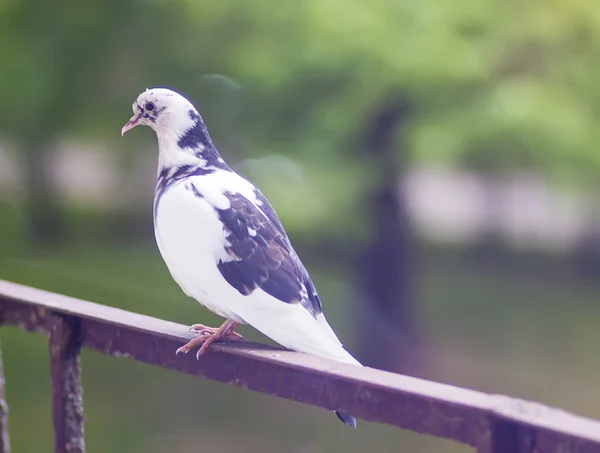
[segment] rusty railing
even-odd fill
[[[53,417],[56,453],[84,453],[84,445],[81,378],[79,357],[82,346],[106,354],[133,359],[165,368],[239,386],[260,392],[333,410],[342,410],[366,420],[391,424],[398,427],[457,441],[474,447],[480,453],[600,453],[600,422],[584,418],[538,404],[499,395],[493,395],[377,370],[340,364],[306,355],[245,342],[232,345],[213,345],[208,353],[197,361],[193,355],[176,357],[173,351],[192,336],[185,326],[0,280],[0,324],[12,326],[28,331],[47,334],[49,343]],[[0,360],[0,453],[8,453],[7,413],[2,366]]]

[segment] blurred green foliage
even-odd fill
[[[146,1],[60,2],[55,6],[43,6],[32,0],[4,0],[0,7],[0,99],[0,132],[6,135],[19,153],[36,153],[36,144],[47,144],[66,134],[82,134],[110,141],[112,148],[122,149],[125,145],[114,142],[131,100],[145,87],[167,84],[194,99],[222,145],[229,145],[230,135],[239,138],[228,154],[243,151],[244,155],[287,154],[302,161],[340,170],[334,187],[348,187],[348,196],[340,200],[326,178],[315,176],[310,185],[333,198],[327,200],[335,221],[344,217],[352,206],[350,200],[375,178],[367,159],[355,153],[366,116],[385,100],[400,94],[411,99],[416,107],[402,153],[409,153],[413,161],[467,165],[494,171],[533,167],[570,186],[595,188],[600,159],[597,149],[600,90],[596,87],[600,69],[596,56],[600,33],[600,8],[591,0],[485,2],[481,0],[458,0],[441,3],[431,0],[348,2],[314,0],[281,6],[269,1],[243,2]]]

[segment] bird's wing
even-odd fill
[[[253,303],[237,307],[237,315],[272,339],[286,347],[347,363],[360,364],[344,348],[324,316],[319,298],[307,271],[296,254],[275,212],[267,200],[255,190],[256,201],[252,202],[242,194],[225,192],[230,204],[227,209],[215,208],[225,229],[227,240],[226,251],[230,260],[219,260],[217,266],[221,274],[228,283],[243,295],[249,296]],[[258,293],[263,292],[276,299],[271,302],[264,301]]]
[[[297,256],[280,222],[267,200],[261,196],[254,202],[239,193],[225,192],[230,204],[227,209],[215,208],[225,229],[227,242],[225,249],[230,260],[219,260],[217,266],[224,279],[239,292],[248,297],[248,304],[238,305],[235,310],[237,315],[272,339],[284,346],[299,351],[314,354],[341,362],[361,365],[344,348],[326,320],[318,297],[306,270]]]
[[[300,269],[302,277],[302,282],[307,290],[308,298],[315,312],[322,312],[322,305],[314,285],[309,276],[308,272],[296,254],[290,241],[276,212],[269,202],[257,188],[254,193],[256,198],[260,204],[260,209],[279,231],[281,235],[285,237],[289,245],[290,251],[290,256],[296,260]]]
[[[219,260],[218,269],[227,282],[244,295],[252,293],[256,288],[260,288],[268,294],[283,302],[291,304],[300,303],[313,317],[322,312],[321,304],[308,273],[297,256],[274,210],[264,196],[256,191],[256,204],[240,193],[224,193],[231,205],[226,209],[217,209],[219,217],[224,226],[228,243],[226,250],[230,260]]]

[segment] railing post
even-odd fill
[[[478,446],[477,453],[533,453],[531,442],[531,434],[529,429],[521,426],[513,421],[509,421],[495,416],[488,417],[489,429],[489,436],[486,436],[485,440],[482,444]]]
[[[5,395],[5,382],[3,370],[3,365],[2,361],[1,352],[0,353],[0,453],[10,453],[10,447],[8,431],[8,406],[6,402]]]
[[[84,434],[84,420],[82,400],[81,370],[80,363],[81,339],[78,321],[65,316],[53,315],[49,317],[49,339],[50,361],[52,392],[52,410],[54,429],[55,453],[85,453]]]

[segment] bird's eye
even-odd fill
[[[148,111],[152,111],[156,108],[155,107],[154,103],[150,102],[147,102],[145,105],[145,109]]]

